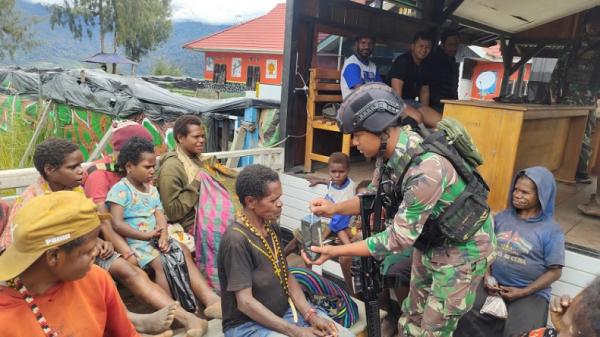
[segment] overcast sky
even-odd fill
[[[174,21],[199,21],[212,24],[232,24],[237,23],[241,20],[246,21],[266,13],[278,3],[282,3],[286,0],[172,0],[172,12]],[[64,0],[26,0],[30,2],[49,4],[62,4]]]

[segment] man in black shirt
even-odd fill
[[[443,112],[443,106],[442,99],[458,99],[458,82],[459,68],[455,58],[457,52],[460,44],[460,38],[457,30],[447,30],[442,33],[441,38],[441,43],[437,49],[433,52],[428,62],[431,72],[434,76],[431,77],[429,86],[430,92],[430,106],[439,112]]]
[[[410,51],[397,57],[393,64],[389,74],[391,81],[391,86],[396,93],[407,103],[419,111],[421,115],[421,119],[427,126],[435,126],[442,116],[430,107],[430,88],[429,90],[431,72],[427,68],[425,60],[431,52],[432,38],[428,32],[421,31],[414,36],[413,41],[410,46]]]

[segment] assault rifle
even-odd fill
[[[377,337],[381,336],[378,297],[381,287],[381,280],[379,270],[379,263],[372,256],[360,258],[360,269],[353,271],[359,274],[360,284],[357,290],[362,294],[365,305],[368,337]],[[377,195],[373,193],[359,195],[360,201],[360,212],[362,223],[362,227],[363,239],[371,236],[372,232],[378,232],[382,230],[381,209],[382,211],[381,198],[376,198]],[[374,219],[373,230],[371,228],[371,218],[372,214]]]

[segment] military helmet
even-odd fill
[[[383,132],[389,127],[395,124],[397,120],[401,117],[406,105],[398,95],[387,85],[380,83],[367,83],[352,92],[341,105],[338,111],[337,118],[338,126],[343,133],[348,134],[360,131],[366,131],[377,134]]]

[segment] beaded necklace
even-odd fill
[[[288,275],[289,275],[285,258],[282,253],[281,246],[276,234],[273,229],[270,222],[266,222],[264,226],[267,234],[273,243],[273,248],[268,243],[266,238],[258,232],[256,228],[252,225],[247,217],[244,213],[240,212],[238,216],[240,223],[257,237],[259,238],[263,246],[262,248],[249,239],[245,233],[238,229],[235,229],[247,238],[248,242],[262,254],[269,259],[273,268],[275,275],[278,279],[288,299],[288,302],[291,308],[294,319],[294,323],[298,321],[296,308],[289,294]]]
[[[23,297],[23,298],[30,308],[41,328],[46,337],[58,337],[58,333],[53,331],[49,326],[47,321],[38,306],[35,302],[33,296],[23,283],[19,278],[15,278],[15,279],[7,281],[8,286],[18,291]]]

